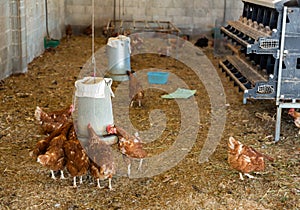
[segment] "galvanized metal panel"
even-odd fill
[[[256,5],[259,5],[271,8],[276,8],[278,4],[279,5],[283,5],[286,1],[287,2],[291,0],[243,0],[243,2],[247,2],[252,3]]]

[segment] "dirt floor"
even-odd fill
[[[281,139],[277,144],[273,143],[275,127],[275,115],[276,111],[275,102],[271,100],[263,101],[249,100],[247,105],[242,105],[242,95],[233,84],[221,71],[217,70],[225,91],[226,99],[226,123],[221,140],[213,154],[206,162],[199,164],[199,156],[210,127],[211,109],[209,97],[205,87],[192,70],[174,59],[153,54],[133,56],[131,60],[132,69],[137,71],[148,68],[164,68],[181,78],[189,88],[197,90],[195,96],[191,99],[199,108],[200,121],[198,133],[191,138],[195,138],[190,150],[177,162],[172,167],[160,169],[160,173],[154,175],[137,178],[129,178],[119,169],[112,182],[113,190],[109,191],[106,181],[101,182],[106,188],[98,189],[95,182],[88,176],[84,177],[83,183],[77,188],[72,188],[72,179],[58,180],[51,179],[49,170],[44,168],[29,156],[29,152],[34,148],[36,142],[44,138],[34,117],[34,112],[37,105],[50,111],[63,108],[72,103],[74,91],[74,83],[80,73],[81,68],[91,56],[91,37],[77,36],[68,41],[62,40],[61,44],[54,50],[48,50],[28,65],[28,73],[9,77],[1,83],[0,92],[0,209],[189,209],[300,209],[300,166],[299,162],[300,150],[299,129],[295,127],[286,110],[283,111],[282,122]],[[129,117],[136,129],[141,131],[149,129],[152,125],[149,116],[150,111],[159,110],[165,114],[167,120],[163,131],[156,140],[144,145],[150,157],[171,150],[170,154],[177,152],[173,147],[179,135],[181,127],[180,108],[176,100],[167,100],[159,97],[166,92],[158,88],[148,88],[146,92],[146,101],[143,107],[134,107],[129,109]],[[246,178],[241,181],[237,172],[229,167],[227,160],[227,139],[232,135],[245,144],[250,145],[258,150],[275,158],[274,163],[266,162],[266,171],[255,174],[255,179]],[[218,70],[217,61],[214,57],[212,48],[206,48],[202,49]],[[106,40],[102,38],[96,38],[96,50],[106,45]],[[118,90],[119,83],[113,82],[113,90]],[[114,109],[114,114],[122,116],[122,112]],[[190,137],[187,132],[187,142]]]

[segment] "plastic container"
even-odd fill
[[[112,37],[108,39],[107,46],[108,64],[108,68],[109,74],[107,75],[115,81],[124,81],[128,80],[128,77],[126,73],[127,70],[131,71],[130,58],[131,51],[130,48],[130,38],[123,35],[119,35],[118,37]]]
[[[111,78],[93,77],[86,77],[82,79],[75,82],[76,92],[75,90],[76,102],[75,109],[77,110],[76,129],[77,138],[86,144],[89,138],[89,134],[86,126],[90,123],[95,131],[97,135],[101,136],[106,134],[106,125],[114,123],[113,116],[111,97],[113,93],[111,89],[112,80]],[[109,141],[109,143],[114,143],[115,139],[116,140],[114,136],[110,136],[112,137],[101,138],[106,141]]]
[[[60,41],[58,40],[53,39],[49,39],[46,37],[44,37],[44,47],[45,49],[52,48],[56,48],[60,43]]]
[[[151,84],[166,84],[168,80],[169,73],[167,72],[148,72],[147,74],[148,78],[148,82]]]

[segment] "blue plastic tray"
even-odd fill
[[[168,80],[169,73],[167,72],[148,72],[147,74],[148,78],[148,82],[151,84],[166,84]]]

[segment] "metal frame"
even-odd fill
[[[276,118],[275,137],[275,142],[279,141],[280,137],[281,118],[282,108],[288,108],[292,106],[286,106],[290,104],[286,103],[281,103],[280,100],[281,90],[282,70],[282,63],[284,55],[285,35],[286,27],[287,7],[284,7],[283,10],[282,26],[281,39],[280,47],[279,66],[278,73],[277,92],[276,97],[277,113]]]
[[[126,30],[130,30],[132,32],[155,32],[168,33],[172,34],[179,35],[181,31],[175,26],[172,22],[168,21],[152,20],[154,21],[144,20],[109,20],[106,26],[106,28],[108,36],[116,32],[123,34]]]

